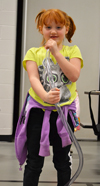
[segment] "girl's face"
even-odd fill
[[[68,33],[68,29],[63,25],[60,23],[55,23],[55,21],[54,21],[47,23],[47,25],[43,25],[43,28],[40,28],[41,35],[42,33],[46,42],[50,39],[52,39],[56,41],[58,46],[61,46],[64,39],[66,33],[67,34]]]

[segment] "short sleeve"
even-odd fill
[[[77,47],[79,46],[74,45],[73,50],[71,54],[70,60],[72,58],[80,58],[81,60],[81,69],[83,66],[83,59],[79,48]]]
[[[34,48],[30,49],[29,49],[26,54],[22,63],[25,70],[26,70],[26,61],[30,60],[31,61],[35,61],[36,63],[36,55],[34,50],[36,49]]]

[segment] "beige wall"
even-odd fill
[[[89,114],[88,99],[87,95],[84,94],[84,91],[88,91],[98,89],[99,81],[99,66],[100,38],[100,0],[61,0],[63,1],[52,0],[48,1],[44,0],[28,0],[27,7],[27,22],[26,37],[24,43],[24,50],[22,56],[22,60],[24,56],[24,53],[31,47],[36,47],[40,46],[41,40],[41,36],[36,29],[35,20],[35,18],[39,11],[44,8],[47,9],[52,8],[56,8],[61,9],[66,12],[74,19],[77,29],[72,39],[73,41],[71,45],[75,45],[74,44],[78,45],[81,51],[83,57],[84,63],[84,67],[81,72],[80,78],[77,82],[77,87],[79,94],[80,99],[81,111],[80,117],[83,124],[89,124],[91,125],[90,115]],[[77,132],[76,135],[77,137],[82,139],[85,138],[96,138],[93,133],[92,129],[81,129],[81,131]],[[21,90],[24,93],[23,98],[21,96],[21,105],[22,103],[22,99],[24,99],[27,92],[30,86],[29,79],[28,81],[27,73],[23,70],[24,81],[22,80],[21,88],[22,87],[24,88]],[[97,96],[92,96],[92,100],[93,108],[96,120],[97,120],[97,114],[98,100]],[[24,28],[23,35],[25,32],[25,26]],[[65,44],[70,44],[65,41]]]
[[[0,0],[0,135],[11,135],[12,133],[12,126],[13,108],[13,102],[14,84],[14,76],[15,58],[15,52],[16,26],[16,20],[17,4],[17,0]]]

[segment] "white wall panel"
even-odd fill
[[[17,0],[0,0],[0,135],[11,135],[12,133],[13,121],[13,105],[14,99],[13,101],[14,95],[14,80],[15,62],[15,55],[16,37],[16,26],[17,8]]]
[[[14,70],[15,60],[14,59],[14,55],[0,55],[0,69],[3,69]]]
[[[16,12],[16,0],[3,0],[2,5],[2,10],[5,11],[9,11]]]
[[[4,100],[9,99],[13,100],[13,88],[14,90],[13,84],[8,84],[10,85],[6,84],[0,84],[0,99],[6,99]],[[1,122],[0,124],[1,126]]]
[[[6,40],[4,39],[11,40],[15,40],[15,26],[2,26],[1,35],[2,39],[3,39]]]
[[[10,70],[7,70],[3,69],[1,70],[0,71],[0,84],[12,84],[13,86],[14,78],[11,77],[14,77],[14,71]],[[6,75],[5,76],[5,74],[6,74]]]
[[[13,109],[12,104],[13,106],[13,100],[9,99],[5,99],[4,101],[4,99],[0,99],[0,113],[3,114],[7,114],[5,113],[12,114]]]

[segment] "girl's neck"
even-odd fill
[[[59,51],[62,50],[63,46],[63,44],[62,44],[58,46]]]

